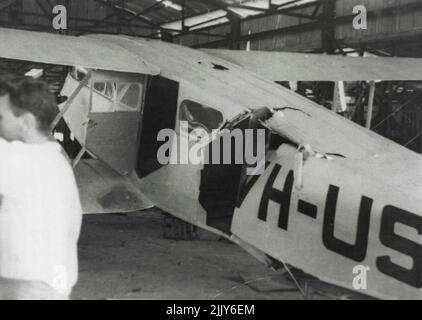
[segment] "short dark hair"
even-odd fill
[[[58,112],[55,96],[49,91],[48,84],[43,81],[24,76],[18,76],[7,74],[5,74],[0,76],[0,97],[8,95],[12,105],[13,112],[17,117],[28,112],[33,114],[38,121],[39,129],[44,132],[48,132],[52,123]]]

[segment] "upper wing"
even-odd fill
[[[37,62],[42,63],[72,66],[79,66],[89,68],[123,72],[138,73],[156,75],[160,73],[160,69],[144,60],[136,54],[128,50],[123,47],[92,36],[83,36],[79,37],[11,29],[0,28],[0,57],[4,58]]]
[[[387,81],[392,80],[422,80],[422,59],[410,58],[350,57],[331,55],[311,54],[280,52],[254,51],[220,50],[218,49],[204,49],[207,53],[218,57],[239,65],[272,81],[348,81],[381,80]]]

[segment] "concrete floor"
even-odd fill
[[[263,265],[236,245],[221,240],[206,232],[200,232],[200,240],[182,241],[163,239],[163,216],[155,209],[132,215],[103,215],[85,216],[79,246],[79,281],[72,294],[72,299],[230,299],[304,299],[303,295],[298,291],[286,273],[273,271]],[[347,291],[317,282],[312,282],[309,299],[337,299],[346,297],[357,298]]]

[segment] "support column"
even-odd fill
[[[23,0],[15,0],[13,4],[11,6],[9,10],[8,19],[9,24],[14,27],[18,28],[22,26],[24,22],[23,7]]]
[[[229,12],[227,15],[230,21],[230,30],[229,49],[235,50],[239,50],[241,49],[239,41],[239,39],[241,35],[241,19],[236,15]]]
[[[366,128],[369,129],[371,128],[372,117],[373,115],[373,110],[375,94],[375,90],[376,86],[375,81],[370,81],[369,86],[369,94],[368,107],[366,121]]]
[[[334,24],[335,16],[335,7],[336,0],[323,0],[322,26],[322,48],[323,52],[329,54],[333,54],[336,48],[335,41],[335,22]]]

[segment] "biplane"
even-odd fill
[[[60,94],[68,99],[61,104],[58,118],[63,117],[82,149],[74,162],[85,213],[129,212],[155,206],[187,222],[229,239],[269,266],[282,264],[293,266],[326,282],[353,290],[354,267],[361,266],[367,267],[367,289],[359,292],[379,298],[394,299],[422,299],[422,160],[421,156],[352,122],[280,85],[274,81],[309,81],[420,80],[422,75],[422,59],[343,57],[292,53],[219,50],[196,50],[170,43],[119,35],[89,35],[77,37],[0,28],[0,57],[73,67]],[[216,143],[220,138],[219,133],[258,127],[265,132],[265,160],[260,174],[247,175],[244,164],[163,164],[157,161],[157,152],[163,143],[156,138],[162,129],[173,129],[179,136],[176,142],[187,138],[178,130],[180,119],[186,120],[192,129],[199,127],[214,133],[209,143]],[[92,159],[83,159],[85,151],[92,155]]]

